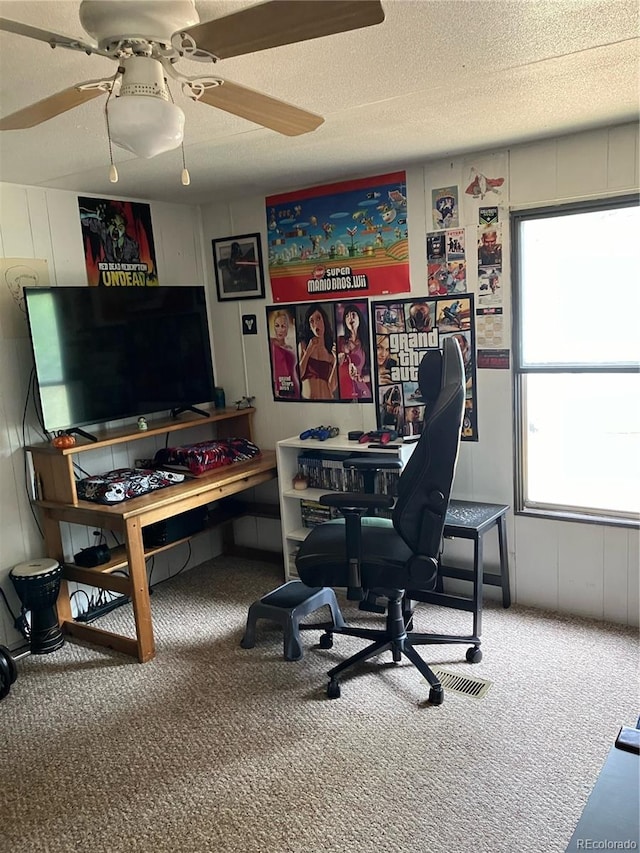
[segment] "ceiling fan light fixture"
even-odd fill
[[[183,142],[185,117],[181,108],[159,97],[144,95],[122,95],[110,100],[107,106],[110,136],[114,144],[142,158],[148,159],[178,147]]]

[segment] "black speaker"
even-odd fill
[[[82,549],[74,555],[74,561],[76,565],[89,568],[104,564],[109,561],[111,555],[109,549],[106,545],[103,544]]]
[[[203,506],[185,512],[143,528],[143,542],[146,547],[155,547],[165,545],[180,539],[185,538],[203,530],[206,524],[207,514],[207,507]]]

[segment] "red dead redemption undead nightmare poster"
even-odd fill
[[[90,286],[158,286],[158,280],[150,208],[149,204],[84,197],[78,197],[87,272],[87,281]]]
[[[404,171],[380,176],[337,183],[268,197],[266,203],[268,238],[268,265],[274,303],[284,303],[343,298],[355,298],[410,291],[406,183]]]

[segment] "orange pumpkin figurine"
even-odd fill
[[[57,435],[52,441],[53,446],[59,449],[67,448],[76,445],[76,440],[74,436],[63,432]]]

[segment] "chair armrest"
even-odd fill
[[[326,506],[335,507],[340,510],[353,509],[359,509],[364,511],[376,509],[391,508],[395,499],[389,495],[376,495],[365,493],[341,492],[323,494],[319,499],[319,503]]]

